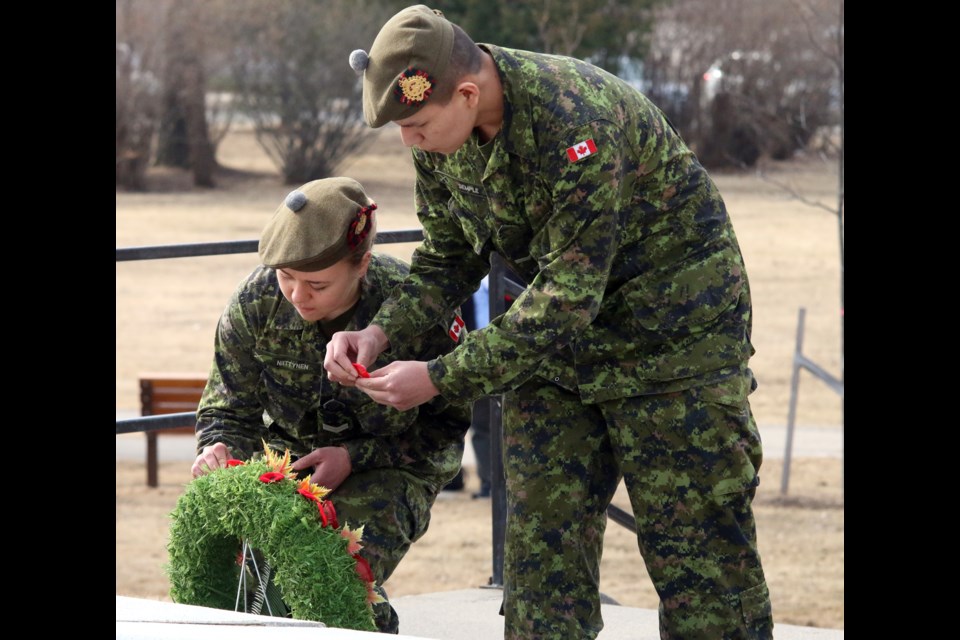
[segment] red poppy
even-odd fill
[[[336,529],[339,528],[339,523],[337,517],[336,511],[332,502],[333,501],[326,500],[318,504],[323,526],[330,526]]]
[[[317,501],[317,498],[313,492],[309,489],[302,488],[298,488],[298,493],[304,497],[312,501]]]
[[[351,363],[361,378],[369,378],[371,377],[365,366],[359,363]]]
[[[236,459],[228,459],[225,464],[227,468],[232,467],[241,466],[245,464],[243,461]]]
[[[371,568],[368,562],[358,554],[352,555],[356,562],[356,569],[359,576],[366,582],[374,582],[374,576]]]
[[[271,483],[278,482],[284,479],[285,475],[282,473],[271,471],[272,472],[267,472],[260,476],[260,481],[266,483]]]

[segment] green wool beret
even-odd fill
[[[377,207],[365,193],[361,185],[351,178],[336,177],[312,181],[289,193],[263,231],[259,243],[259,257],[265,266],[277,269],[288,268],[300,271],[318,271],[328,268],[355,251],[363,242],[373,228],[373,212]]]
[[[429,99],[449,62],[454,40],[453,26],[440,12],[420,4],[406,8],[395,15],[381,28],[368,54],[362,50],[355,50],[350,56],[350,66],[358,73],[363,72],[363,107],[365,120],[370,127],[378,128],[389,122],[406,118],[417,112]]]

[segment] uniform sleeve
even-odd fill
[[[628,146],[618,142],[619,129],[609,122],[598,121],[566,133],[569,140],[592,140],[597,150],[579,161],[571,162],[562,146],[543,159],[542,169],[551,188],[552,209],[548,220],[534,233],[529,252],[537,261],[538,274],[507,311],[485,328],[469,334],[458,349],[429,363],[431,379],[444,396],[455,402],[469,401],[481,396],[501,393],[517,386],[537,373],[540,363],[570,343],[593,322],[600,309],[618,242],[626,177]]]
[[[256,342],[253,315],[245,306],[241,287],[232,297],[218,323],[215,340],[215,354],[208,381],[197,411],[198,450],[218,442],[224,443],[235,457],[248,457],[263,448],[262,440],[270,440],[263,422],[263,407],[256,394],[260,375],[260,365],[252,354]]]
[[[449,316],[477,287],[489,270],[489,249],[480,256],[465,236],[457,218],[457,211],[448,191],[437,179],[422,155],[414,152],[414,161],[417,173],[415,196],[418,217],[423,228],[424,240],[414,252],[409,275],[382,306],[371,322],[384,330],[392,346],[428,331],[436,324]]]

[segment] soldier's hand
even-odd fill
[[[371,325],[360,331],[348,331],[338,332],[333,335],[327,346],[324,362],[324,367],[330,380],[348,386],[353,386],[358,378],[358,374],[352,363],[358,363],[367,367],[371,366],[379,354],[389,346],[389,341],[381,328],[375,325]]]
[[[331,446],[316,449],[292,463],[293,470],[298,471],[310,468],[314,469],[311,479],[312,483],[326,488],[332,491],[338,487],[352,473],[352,464],[347,450],[339,446]]]
[[[370,377],[357,380],[355,386],[366,393],[375,401],[402,411],[418,406],[439,395],[439,391],[430,379],[426,362],[414,361],[396,361],[369,373]]]
[[[216,469],[221,468],[226,466],[226,461],[231,458],[228,448],[222,443],[214,443],[216,444],[206,446],[198,456],[193,464],[191,471],[194,478],[204,475]]]

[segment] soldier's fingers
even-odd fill
[[[351,355],[356,351],[347,332],[339,332],[334,334],[327,346],[324,361],[325,367],[329,367],[335,363],[341,368],[345,369],[350,366],[351,360]]]
[[[365,379],[359,379],[356,386],[369,396],[371,399],[380,404],[399,408],[393,401],[391,392],[386,388],[388,381],[384,378],[378,378],[372,377]]]
[[[193,465],[191,470],[193,478],[199,477],[205,475],[211,471],[206,460],[202,458],[198,458]]]
[[[354,385],[355,380],[359,377],[349,360],[347,363],[347,368],[343,367],[340,362],[334,361],[328,366],[325,365],[328,377],[331,381],[350,386]]]
[[[356,387],[372,397],[376,395],[381,395],[385,392],[386,380],[382,375],[375,375],[379,372],[372,372],[369,378],[361,378],[357,380]]]
[[[293,470],[297,471],[315,466],[315,451],[300,458],[293,462],[291,466]]]

